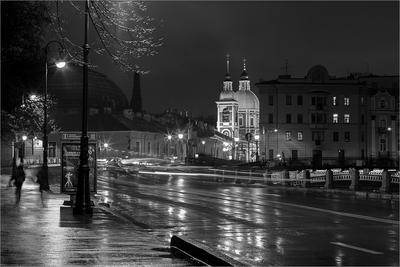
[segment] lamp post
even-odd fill
[[[41,183],[44,190],[49,190],[48,173],[48,136],[47,132],[48,124],[47,111],[48,79],[48,51],[51,44],[58,44],[61,51],[64,51],[64,47],[58,40],[54,40],[47,43],[45,47],[45,77],[44,98],[43,109],[44,113],[43,128],[43,159],[42,170]],[[64,60],[59,60],[55,63],[57,68],[63,68],[66,64]],[[32,100],[36,98],[36,95],[32,95],[31,98]]]
[[[255,138],[254,136],[256,143],[256,162],[260,161],[259,160],[258,145],[259,139],[259,135],[255,135]]]
[[[90,196],[89,177],[88,152],[87,117],[88,109],[88,60],[89,48],[88,41],[89,19],[89,0],[86,0],[85,3],[84,40],[83,49],[83,81],[82,104],[82,134],[80,142],[80,161],[78,173],[78,183],[77,188],[75,205],[73,209],[73,214],[86,214],[90,215],[94,212],[91,206]]]
[[[203,154],[205,154],[205,146],[206,142],[207,141],[203,140],[201,142],[202,144],[202,146],[203,150],[202,148],[203,152],[202,150]]]
[[[23,135],[22,138],[22,143],[21,154],[20,161],[21,159],[21,164],[25,163],[24,162],[25,148],[25,141],[27,140],[27,136],[25,135]]]
[[[179,133],[178,136],[180,144],[181,155],[182,159],[184,158],[183,155],[183,147],[182,143],[183,135],[182,133]]]
[[[169,158],[170,154],[170,149],[172,137],[170,134],[167,136],[168,141],[167,144],[167,155]]]
[[[234,151],[234,159],[236,160],[238,159],[237,155],[237,151],[236,147],[238,142],[239,142],[239,137],[235,137],[234,139],[234,143],[233,147]]]

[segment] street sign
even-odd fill
[[[61,186],[61,193],[71,194],[75,194],[77,190],[78,178],[78,172],[80,160],[80,143],[76,142],[62,143],[62,162],[61,167],[62,171]],[[89,186],[91,192],[96,193],[97,189],[96,160],[96,143],[89,143],[89,147],[88,151],[89,157]]]
[[[62,133],[61,139],[64,140],[72,141],[73,140],[79,141],[81,137],[81,133],[79,132],[65,132],[67,133]],[[90,141],[95,141],[96,139],[96,134],[94,133],[88,133],[88,137]]]

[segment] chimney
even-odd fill
[[[142,101],[141,94],[140,79],[140,75],[138,72],[134,72],[133,84],[132,95],[130,106],[131,107],[133,112],[142,112]]]

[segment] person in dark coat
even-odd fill
[[[21,196],[21,192],[22,186],[25,180],[25,174],[24,169],[22,164],[17,167],[15,178],[14,180],[14,184],[16,187],[16,192],[15,190],[16,198],[16,204],[19,204]]]

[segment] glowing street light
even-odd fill
[[[172,138],[171,134],[170,136],[169,134],[167,137],[168,140],[171,140]]]
[[[201,141],[202,145],[205,145],[206,142],[207,141],[203,140]]]
[[[22,138],[23,141],[26,141],[27,140],[27,136],[25,135],[23,135]]]
[[[66,62],[64,61],[59,61],[55,63],[57,68],[64,68],[66,66]]]
[[[258,134],[254,136],[256,143],[256,162],[260,161],[259,160],[258,148],[258,144],[260,136]]]
[[[107,143],[105,143],[103,144],[104,148],[108,148],[109,146],[109,144]]]
[[[179,133],[178,136],[179,139],[182,139],[183,138],[183,134],[181,133]]]
[[[30,100],[35,101],[37,98],[38,97],[34,94],[33,94],[29,96]]]

